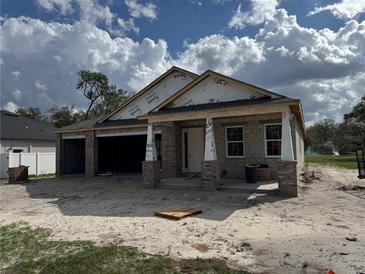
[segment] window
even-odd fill
[[[265,127],[265,135],[266,155],[268,157],[277,157],[281,156],[281,141],[282,125],[280,124],[266,124]]]
[[[229,157],[243,157],[244,155],[243,147],[244,143],[243,127],[227,127],[226,130],[226,156]]]
[[[12,152],[15,153],[22,153],[23,151],[23,149],[12,149]]]

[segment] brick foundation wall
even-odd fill
[[[155,188],[158,184],[160,181],[160,161],[143,161],[142,164],[142,175],[144,179],[144,181],[147,186]]]
[[[95,154],[96,148],[96,139],[94,131],[88,131],[86,132],[85,133],[85,177],[93,177],[95,176],[96,168],[96,152]]]
[[[279,161],[278,164],[278,178],[279,190],[281,194],[286,196],[297,197],[298,195],[298,179],[297,162],[295,161]]]

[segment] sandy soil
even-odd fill
[[[144,189],[140,179],[126,178],[122,179],[98,178],[93,180],[77,179],[58,180],[50,179],[24,185],[0,185],[0,224],[24,221],[31,225],[53,229],[53,238],[72,240],[81,239],[94,241],[100,244],[112,242],[124,245],[134,246],[147,253],[168,255],[174,258],[209,258],[214,257],[226,260],[231,266],[247,270],[254,273],[323,273],[331,267],[337,273],[365,273],[365,189],[355,190],[353,186],[365,186],[365,180],[357,180],[355,171],[329,167],[311,166],[316,172],[317,179],[301,183],[299,198],[285,198],[273,195],[253,195],[241,193],[154,189]],[[153,211],[181,206],[198,207],[204,210],[202,214],[178,221],[174,221],[153,217]],[[351,241],[345,238],[355,237],[357,241]],[[303,269],[304,264],[309,266]]]

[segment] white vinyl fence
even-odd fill
[[[13,153],[1,153],[0,158],[0,174],[1,178],[7,178],[7,171],[9,167],[17,167],[21,165],[28,166],[29,175],[39,175],[46,174],[55,173],[56,165],[56,155],[54,152],[46,153]]]

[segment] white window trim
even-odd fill
[[[225,127],[225,134],[226,158],[245,158],[245,144],[244,131],[244,127],[239,125],[235,126],[229,126]],[[241,156],[229,156],[228,153],[228,143],[235,143],[233,142],[239,143],[237,142],[242,142],[243,146],[243,155]],[[229,129],[230,128],[242,128],[242,134],[243,138],[242,141],[228,141],[227,138],[227,129]]]
[[[264,124],[264,141],[265,153],[265,157],[268,158],[281,158],[281,149],[280,151],[280,155],[267,155],[267,141],[276,141],[280,140],[280,141],[282,145],[282,139],[266,139],[266,126],[269,125],[281,125],[282,127],[282,123],[266,123],[268,124]]]

